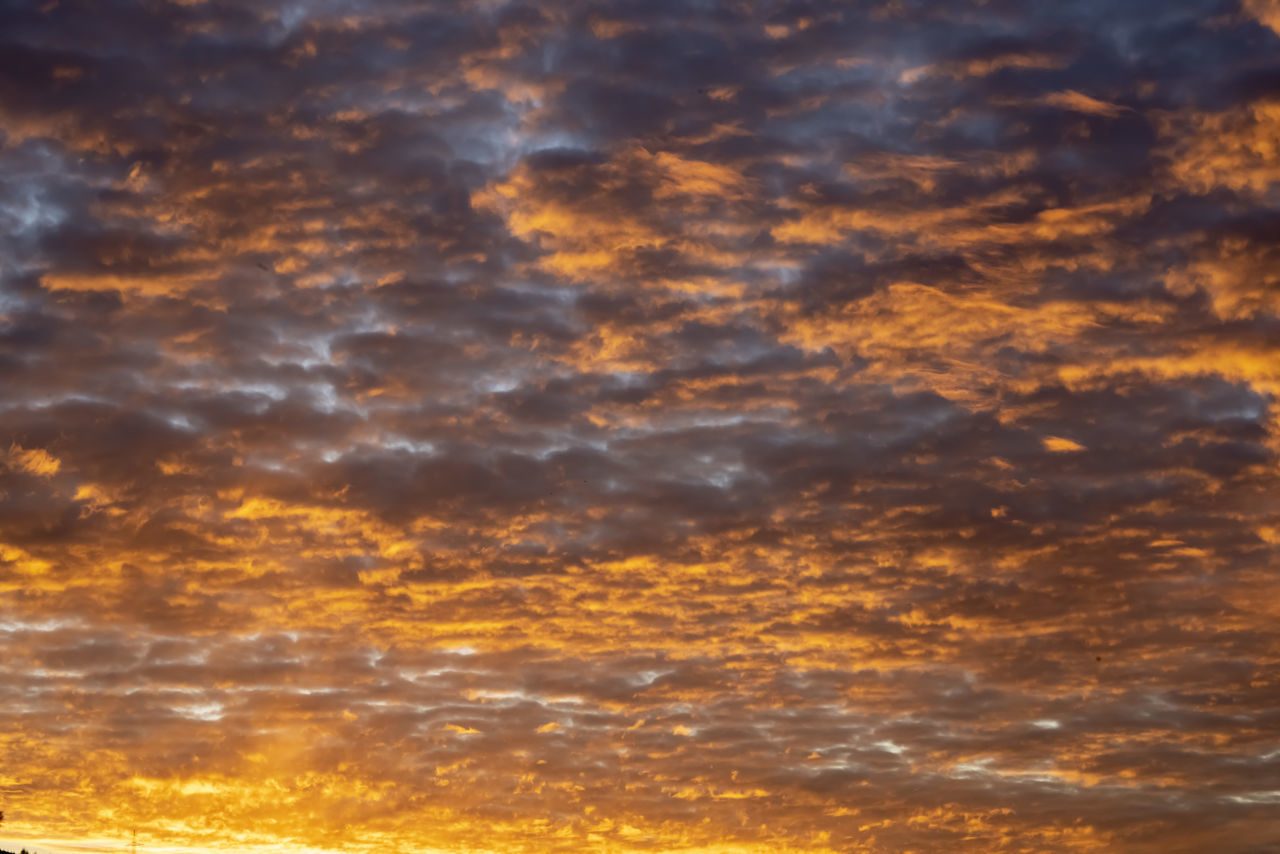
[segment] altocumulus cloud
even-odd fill
[[[1280,8],[1273,0],[760,2],[416,0],[9,0],[0,4],[0,778],[9,847],[139,837],[156,849],[689,852],[1218,852],[1280,851],[1280,460],[1280,63]]]

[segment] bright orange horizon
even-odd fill
[[[380,852],[683,854],[1280,853],[1280,5],[1274,0],[1111,2],[728,0],[14,0],[0,5],[0,811],[0,850],[63,854],[130,849],[146,854]]]

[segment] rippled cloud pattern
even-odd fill
[[[1278,0],[866,0],[5,0],[0,3],[0,809],[0,849],[123,850],[134,828],[144,851],[780,854],[1062,852],[1267,854],[1280,851],[1280,8]]]

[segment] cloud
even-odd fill
[[[11,446],[7,454],[8,462],[10,466],[39,477],[48,478],[56,474],[61,466],[61,461],[43,449],[24,449],[15,444]]]
[[[1246,12],[1268,27],[1280,34],[1280,5],[1274,0],[1246,0],[1242,4]]]
[[[150,850],[772,852],[1264,850],[1274,839],[1277,472],[1276,94],[1267,4],[918,3],[760,5],[610,2],[203,3],[9,3],[0,14],[0,377],[0,795],[8,850],[118,845],[126,827]]]
[[[1099,100],[1074,90],[1051,93],[1043,97],[1043,103],[1078,112],[1109,117],[1115,117],[1124,112],[1126,108],[1118,105]]]
[[[1066,438],[1052,436],[1045,437],[1042,441],[1046,449],[1056,453],[1073,452],[1085,450],[1085,446]]]

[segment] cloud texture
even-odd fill
[[[121,844],[134,827],[149,850],[553,852],[1280,852],[1280,155],[1280,7],[1266,0],[749,2],[502,0],[4,0],[0,7],[0,790],[8,845]]]

